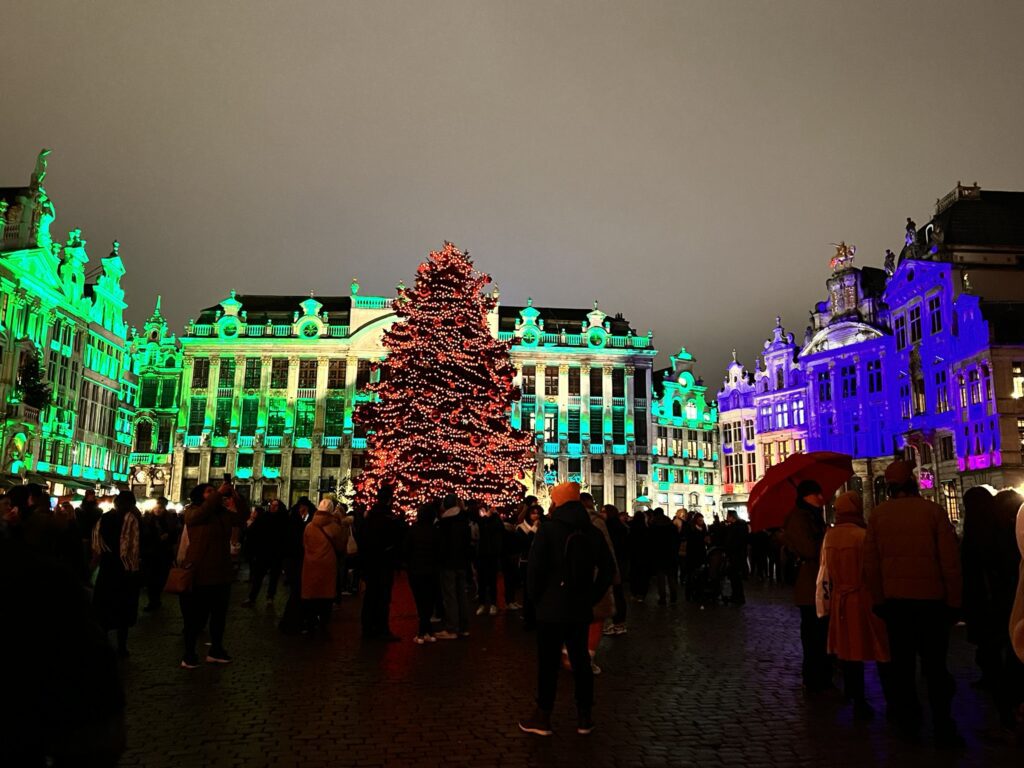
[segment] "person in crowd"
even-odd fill
[[[651,564],[649,548],[647,516],[643,511],[636,511],[629,522],[630,564],[630,593],[635,602],[643,602],[647,598],[651,576]]]
[[[350,594],[348,588],[348,570],[349,552],[354,553],[353,524],[354,518],[351,514],[347,504],[333,499],[333,493],[332,498],[335,504],[334,513],[336,521],[344,530],[346,545],[345,550],[337,553],[337,595],[335,599],[335,605],[340,603],[343,595]]]
[[[319,629],[325,636],[329,636],[329,625],[337,590],[338,553],[344,551],[347,543],[347,529],[340,525],[334,514],[334,503],[328,497],[320,501],[316,513],[303,531],[304,555],[301,576],[301,591],[306,619],[306,631],[311,635]]]
[[[440,502],[428,502],[418,508],[416,520],[407,533],[404,543],[404,555],[410,587],[413,595],[418,617],[418,628],[413,643],[420,645],[437,641],[432,630],[431,619],[439,586],[441,542],[441,533],[436,524],[440,508]]]
[[[152,612],[160,609],[163,589],[174,560],[176,545],[176,522],[167,510],[166,499],[161,497],[142,517],[140,532],[140,552],[148,604],[143,609],[147,612]]]
[[[390,630],[390,609],[396,560],[400,554],[402,523],[393,516],[393,487],[386,484],[381,486],[376,502],[369,510],[361,529],[360,550],[366,587],[361,613],[362,633],[364,638],[395,642],[401,639]]]
[[[784,528],[784,545],[800,560],[794,588],[794,602],[800,613],[800,629],[802,652],[802,682],[807,693],[820,693],[832,687],[832,667],[827,653],[828,619],[817,616],[815,596],[820,553],[826,529],[823,509],[826,501],[819,484],[812,480],[805,480],[798,485],[796,506],[786,517]]]
[[[502,551],[503,527],[501,520],[491,506],[482,502],[477,505],[479,516],[479,537],[477,551],[477,572],[479,587],[478,597],[479,605],[476,611],[476,616],[488,613],[492,616],[497,615],[497,583]]]
[[[266,603],[273,604],[279,573],[273,570],[274,557],[280,550],[280,539],[275,528],[276,519],[272,517],[273,513],[262,507],[258,506],[253,508],[253,512],[246,524],[245,531],[245,552],[250,564],[249,592],[247,597],[242,603],[242,607],[254,607],[266,576],[270,576]],[[273,500],[270,505],[280,505],[279,500]]]
[[[0,528],[0,652],[5,662],[0,700],[0,765],[15,768],[72,767],[115,768],[125,747],[125,697],[117,665],[116,653],[90,604],[87,591],[67,567],[34,550],[8,527]],[[21,511],[13,508],[8,498],[0,501],[0,517],[9,523]],[[77,555],[82,560],[81,538],[75,528]]]
[[[1018,549],[1022,559],[1019,574],[1016,594],[1009,624],[1009,629],[1012,647],[1019,660],[1024,663],[1024,506],[1017,512],[1015,533]]]
[[[88,583],[90,577],[87,561],[82,558],[81,540],[78,531],[75,511],[70,502],[64,501],[57,505],[53,513],[50,547],[50,551],[55,561],[67,568],[78,581],[84,585]]]
[[[702,513],[694,512],[689,516],[686,538],[685,575],[685,597],[690,602],[696,602],[700,599],[697,575],[707,562],[707,555],[709,532]]]
[[[534,631],[536,624],[535,612],[533,603],[526,588],[526,582],[529,554],[534,538],[543,515],[543,508],[536,501],[535,497],[528,497],[527,501],[533,498],[533,503],[524,505],[520,512],[520,517],[515,530],[519,560],[520,580],[523,585],[523,616],[524,628],[528,631]]]
[[[659,506],[652,511],[647,534],[649,541],[651,559],[658,592],[658,605],[665,606],[669,596],[673,605],[678,601],[678,578],[677,573],[679,544],[678,529]]]
[[[745,596],[744,583],[749,574],[748,551],[750,538],[749,527],[746,521],[740,519],[735,509],[730,509],[726,515],[725,526],[723,534],[723,546],[728,559],[728,573],[731,589],[730,603],[741,606],[746,602]]]
[[[603,514],[612,547],[612,551],[618,571],[618,579],[613,584],[614,611],[610,624],[604,631],[605,636],[614,636],[626,634],[627,601],[625,594],[625,585],[629,577],[630,564],[629,531],[621,513],[614,505],[606,504],[603,508]]]
[[[184,652],[180,667],[187,669],[198,668],[199,662],[196,647],[199,632],[209,623],[210,647],[205,659],[207,663],[228,664],[233,660],[223,643],[234,572],[231,553],[232,530],[244,523],[245,502],[238,498],[230,481],[225,479],[218,489],[207,483],[201,483],[190,491],[190,504],[186,507],[184,517],[188,541],[183,560],[192,568],[192,590],[181,596],[184,625]],[[230,509],[223,502],[230,497],[235,501]]]
[[[283,632],[292,634],[300,632],[304,625],[301,597],[301,575],[304,553],[304,530],[312,514],[312,504],[308,498],[302,497],[288,513],[285,537],[283,547],[283,564],[285,576],[289,589],[289,596],[279,624],[279,629]]]
[[[964,745],[951,716],[954,682],[947,668],[949,629],[960,616],[962,579],[956,534],[945,511],[938,505],[920,497],[911,462],[895,461],[886,468],[885,476],[890,498],[875,508],[870,516],[864,548],[864,572],[877,612],[886,623],[892,657],[891,720],[903,733],[913,736],[920,730],[921,716],[915,682],[918,657],[926,681],[936,740],[942,746],[958,748]]]
[[[141,515],[137,508],[134,493],[124,490],[115,497],[114,508],[99,519],[93,532],[93,557],[98,569],[93,597],[93,604],[102,627],[107,631],[116,631],[117,653],[120,658],[127,658],[129,654],[127,643],[128,631],[137,622],[139,593],[141,585],[140,564],[140,533]]]
[[[963,496],[964,509],[962,522],[961,561],[963,580],[963,616],[966,626],[968,641],[976,646],[975,659],[981,674],[974,687],[992,690],[996,683],[999,675],[999,643],[1003,628],[997,620],[990,581],[991,573],[990,562],[997,525],[994,489],[983,485],[969,488]]]
[[[615,611],[615,602],[613,588],[615,584],[621,585],[621,579],[617,563],[614,556],[614,549],[602,510],[598,511],[592,495],[588,493],[580,493],[580,501],[588,514],[591,523],[601,534],[612,558],[613,568],[612,582],[605,593],[593,608],[593,618],[588,631],[588,648],[593,675],[601,674],[601,669],[596,663],[595,659],[603,633],[605,622],[611,618]]]
[[[523,732],[540,735],[552,735],[551,714],[554,706],[562,645],[566,646],[573,671],[578,718],[577,734],[586,735],[592,732],[593,673],[587,648],[588,628],[593,619],[593,606],[599,602],[611,584],[614,568],[611,553],[601,533],[591,524],[589,516],[580,501],[580,489],[578,483],[561,483],[551,490],[553,510],[550,518],[538,529],[530,555],[528,574],[528,588],[537,610],[537,645],[538,675],[536,708],[532,715],[518,722]]]
[[[505,598],[505,608],[509,611],[521,611],[522,605],[517,598],[521,584],[519,576],[519,568],[520,552],[518,547],[519,541],[516,535],[517,516],[515,510],[511,510],[506,514],[502,516],[501,567]]]
[[[876,661],[884,690],[888,691],[890,653],[884,623],[873,613],[871,595],[864,581],[863,555],[866,526],[860,494],[851,491],[840,496],[835,503],[835,526],[827,531],[822,546],[818,589],[819,615],[828,614],[828,651],[840,660],[843,673],[845,698],[853,703],[854,719],[871,720],[875,712],[866,699],[864,677],[864,661]]]
[[[84,562],[89,562],[92,557],[92,535],[96,525],[102,513],[96,497],[96,490],[89,489],[85,491],[83,500],[76,511],[76,523],[81,539],[81,544]]]
[[[444,629],[435,635],[440,639],[449,640],[458,637],[469,637],[469,611],[466,574],[471,560],[471,533],[467,514],[460,500],[453,494],[448,494],[442,502],[443,510],[438,525],[441,536],[440,555],[440,580],[443,599],[445,624]]]

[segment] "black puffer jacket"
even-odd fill
[[[593,619],[593,606],[600,601],[611,584],[614,570],[612,557],[604,537],[593,525],[585,508],[578,502],[569,502],[554,510],[550,517],[541,523],[530,552],[527,578],[529,594],[536,607],[537,621],[556,623],[590,623]],[[588,537],[595,568],[593,583],[588,585],[589,589],[572,592],[562,584],[566,570],[564,566],[566,543],[570,534],[578,529]]]

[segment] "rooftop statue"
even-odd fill
[[[837,249],[830,262],[831,268],[836,271],[850,267],[852,267],[854,256],[856,252],[856,246],[846,244],[844,240],[839,243],[831,243]]]

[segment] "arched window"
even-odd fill
[[[153,426],[151,421],[143,420],[136,423],[136,437],[135,450],[138,452],[150,452],[152,449],[152,430]]]
[[[674,400],[672,404],[672,414],[673,418],[682,418],[682,406],[679,400]]]
[[[785,376],[784,371],[781,367],[776,370],[776,389],[781,390],[785,388]]]

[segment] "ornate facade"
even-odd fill
[[[91,267],[80,229],[71,231],[63,244],[53,240],[50,229],[55,217],[54,207],[44,188],[49,150],[40,154],[28,187],[0,188],[0,355],[0,397],[6,409],[0,443],[3,447],[2,476],[10,483],[29,479],[48,484],[56,495],[77,488],[109,488],[127,481],[136,388],[126,336],[124,291],[119,283],[125,272],[117,241],[99,265]],[[17,377],[24,359],[38,354],[51,397],[40,410],[23,403]]]
[[[735,509],[742,517],[746,518],[746,504],[751,490],[759,477],[757,468],[758,454],[756,439],[756,425],[757,413],[754,403],[754,391],[753,376],[738,362],[734,350],[732,363],[728,366],[724,383],[718,394],[718,412],[720,445],[721,497],[723,512]]]
[[[785,460],[789,455],[807,450],[807,392],[805,375],[798,362],[799,349],[792,333],[788,333],[782,325],[781,318],[777,316],[771,339],[765,340],[762,356],[755,365],[753,403],[757,415],[755,441],[757,461],[757,477],[762,477],[768,468]]]

